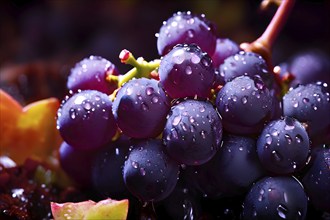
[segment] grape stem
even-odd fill
[[[131,52],[125,49],[120,52],[119,57],[122,63],[128,64],[133,66],[133,68],[126,73],[127,74],[117,76],[115,75],[108,75],[106,79],[107,81],[112,83],[116,83],[118,88],[119,88],[125,83],[134,78],[139,78],[143,77],[148,78],[154,78],[155,72],[155,70],[159,67],[160,63],[160,59],[157,59],[149,62],[145,61],[141,56],[137,59],[135,59],[135,58]],[[113,92],[115,93],[110,95],[111,99],[114,99],[118,89]]]
[[[271,60],[271,50],[274,43],[279,34],[287,20],[290,13],[295,3],[295,0],[283,0],[280,5],[271,21],[262,35],[252,43],[242,43],[240,46],[243,50],[257,53],[261,55],[266,61],[270,69],[274,69],[273,68]]]

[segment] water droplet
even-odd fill
[[[206,137],[206,133],[203,129],[200,133],[203,139],[207,138]]]
[[[225,104],[225,112],[228,112],[229,110],[229,108],[227,104]]]
[[[303,103],[305,103],[305,104],[309,102],[309,99],[307,98],[303,98]]]
[[[153,96],[151,101],[153,102],[151,103],[155,103],[154,104],[158,102],[159,100],[160,99],[156,96]]]
[[[247,96],[243,96],[245,97],[242,97],[242,103],[245,104],[249,101],[248,100]]]
[[[295,136],[295,139],[297,143],[301,143],[303,140],[302,136],[298,134]]]
[[[195,121],[194,117],[190,116],[189,119],[190,122],[192,123],[196,122]]]
[[[192,54],[191,57],[191,62],[195,64],[196,64],[200,63],[200,59],[201,60],[199,56],[195,54]]]
[[[186,74],[189,75],[192,73],[192,69],[191,66],[187,66],[185,70]]]
[[[83,103],[83,108],[88,111],[91,110],[92,106],[90,102],[86,101]]]
[[[141,175],[144,176],[146,175],[146,173],[145,169],[141,167],[140,170]]]
[[[231,99],[235,102],[237,101],[237,96],[233,95],[232,97],[231,95]]]
[[[201,113],[205,112],[205,106],[201,106],[200,105],[199,110]]]
[[[174,139],[178,139],[178,134],[176,130],[177,129],[172,128],[171,131],[171,135]]]
[[[275,160],[276,161],[278,162],[282,160],[282,157],[277,151],[273,150],[272,152],[272,156]]]
[[[288,131],[289,130],[293,130],[295,128],[294,121],[292,118],[286,117],[285,120],[285,125],[284,129]]]
[[[189,38],[193,38],[195,35],[195,31],[191,29],[190,28],[187,32]]]
[[[71,119],[75,119],[77,115],[76,109],[72,108],[70,110],[70,117]]]
[[[185,58],[184,54],[184,50],[180,49],[178,50],[177,50],[173,53],[172,58],[173,62],[177,64],[182,64]]]
[[[93,98],[97,101],[101,100],[101,97],[97,95]]]
[[[143,102],[142,101],[141,106],[142,110],[146,111],[150,109],[149,108],[147,104]]]
[[[288,209],[283,205],[280,204],[277,208],[277,212],[280,218],[285,219],[287,218]]]
[[[133,93],[133,89],[130,87],[129,86],[126,90],[126,95],[131,95]]]
[[[146,94],[149,96],[153,94],[154,93],[154,89],[151,87],[147,87],[146,90]]]
[[[132,161],[131,164],[133,167],[133,168],[137,169],[139,166],[138,162],[134,161]]]
[[[238,147],[239,151],[243,151],[243,147],[239,147],[239,149]]]
[[[271,134],[274,136],[278,136],[280,132],[278,130],[274,129]]]
[[[292,139],[290,135],[286,134],[284,136],[287,141],[288,144],[291,144],[292,143]]]
[[[269,146],[272,142],[272,137],[268,134],[266,134],[265,137],[266,142]]]
[[[292,100],[292,104],[294,108],[297,108],[299,105],[298,101],[294,100]]]
[[[181,115],[177,115],[179,116],[174,117],[172,124],[173,126],[177,126],[181,120]]]
[[[193,24],[195,22],[194,18],[191,18],[187,20],[188,25],[189,24]]]
[[[312,104],[313,111],[314,109],[316,111],[318,108],[316,105]]]

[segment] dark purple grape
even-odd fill
[[[325,53],[319,50],[307,50],[294,55],[290,60],[287,68],[288,74],[293,74],[294,80],[290,84],[291,87],[295,87],[300,84],[301,85],[305,85],[310,83],[314,83],[320,81],[330,84],[330,56]]]
[[[255,76],[252,78],[248,76],[235,77],[232,81],[226,83],[217,95],[216,102],[216,106],[222,118],[224,129],[234,134],[256,134],[261,131],[265,123],[267,123],[274,114],[273,104],[273,96],[272,94],[259,76]]]
[[[75,94],[64,102],[58,111],[57,126],[64,141],[75,147],[83,149],[91,149],[98,148],[109,142],[116,132],[117,126],[112,111],[112,103],[107,94],[94,90],[86,90]]]
[[[123,169],[124,163],[128,155],[131,144],[130,139],[122,135],[119,139],[114,142],[112,142],[105,146],[95,155],[92,165],[92,176],[93,188],[98,192],[104,197],[109,197],[115,199],[122,199],[126,198],[129,194],[127,189],[124,183],[123,176]]]
[[[222,137],[222,126],[220,117],[212,105],[212,104],[206,101],[194,100],[187,99],[173,106],[169,114],[163,133],[163,140],[166,147],[166,150],[170,156],[180,163],[190,165],[199,165],[208,161],[213,157],[220,146]]]
[[[240,51],[240,52],[233,55],[225,59],[223,64],[219,68],[220,75],[223,77],[225,82],[228,82],[239,76],[248,76],[252,77],[256,75],[259,75],[268,87],[268,89],[272,89],[275,85],[274,76],[269,70],[267,66],[266,61],[258,54],[251,52]]]
[[[107,60],[99,56],[91,56],[84,59],[77,63],[74,68],[71,69],[71,72],[68,78],[67,84],[67,88],[75,92],[79,90],[97,90],[101,92],[105,93],[109,95],[117,88],[117,84],[111,83],[106,80],[107,75],[119,75],[118,71],[114,64]]]
[[[223,139],[223,145],[212,159],[208,162],[200,166],[198,166],[194,169],[194,173],[190,177],[196,179],[196,186],[203,195],[209,198],[229,197],[242,195],[247,192],[251,185],[265,174],[265,171],[262,167],[256,151],[256,141],[252,138],[241,136],[226,135]]]
[[[201,208],[201,200],[197,197],[187,188],[179,181],[173,191],[168,197],[163,200],[158,204],[156,204],[158,208],[157,212],[162,214],[159,219],[184,219],[189,220],[200,219],[202,211]],[[164,217],[163,215],[164,212]]]
[[[166,198],[173,190],[177,182],[179,171],[179,165],[167,155],[165,151],[164,146],[159,138],[153,140],[142,140],[136,144],[132,145],[132,149],[124,165],[123,174],[125,184],[130,192],[139,199],[144,202],[153,201],[160,201]]]
[[[301,85],[295,88],[291,89],[284,95],[283,100],[283,115],[293,117],[301,122],[307,125],[307,131],[311,139],[323,139],[322,135],[326,132],[330,125],[330,100],[329,89],[327,84],[318,82],[305,85]]]
[[[257,144],[257,150],[259,158],[265,169],[273,173],[280,174],[290,174],[302,169],[306,164],[308,162],[308,158],[310,154],[310,141],[306,130],[302,124],[294,118],[288,117],[284,117],[284,118],[273,121],[266,125],[258,139]]]
[[[162,58],[158,71],[159,73],[160,82],[167,93],[170,97],[174,98],[178,98],[193,97],[195,96],[207,98],[209,96],[215,77],[215,73],[210,56],[205,53],[197,46],[193,44],[181,44],[176,46],[167,54]]]
[[[216,43],[216,47],[215,51],[211,57],[212,57],[214,67],[219,68],[220,65],[223,64],[225,59],[233,55],[237,54],[240,50],[240,49],[237,43],[228,38],[217,38]]]
[[[318,147],[313,150],[311,161],[311,167],[307,171],[302,180],[302,182],[305,188],[306,192],[309,197],[311,202],[316,209],[325,211],[330,212],[330,149],[325,147]]]
[[[211,55],[213,54],[216,46],[216,30],[215,25],[206,19],[204,14],[200,15],[196,15],[189,12],[178,12],[176,13],[166,21],[162,25],[159,32],[156,36],[157,36],[157,46],[159,55],[163,56],[169,52],[175,45],[180,44],[197,44],[204,51]]]
[[[92,164],[93,158],[97,151],[96,150],[88,151],[79,149],[74,147],[70,145],[63,141],[59,149],[59,160],[61,167],[68,176],[77,184],[82,187],[90,187],[92,184]]]
[[[119,90],[113,103],[113,112],[119,127],[125,135],[135,138],[150,138],[158,136],[162,131],[166,121],[166,117],[170,109],[170,104],[171,100],[159,85],[158,81],[152,79],[141,78],[137,79],[133,79],[124,84]]]
[[[267,177],[260,180],[255,184],[252,187],[245,198],[243,206],[242,219],[244,220],[259,219],[257,220],[270,219],[299,219],[303,220],[306,216],[307,210],[308,199],[300,182],[296,178],[292,177],[282,176],[277,177]]]

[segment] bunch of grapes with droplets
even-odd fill
[[[298,68],[289,74],[279,73],[280,66],[273,67],[271,60],[271,48],[295,1],[283,1],[263,35],[254,42],[238,44],[229,38],[218,37],[215,24],[202,15],[186,12],[177,12],[164,22],[156,36],[159,58],[149,62],[140,57],[136,59],[126,48],[118,55],[122,63],[132,65],[133,69],[121,75],[112,63],[101,57],[92,56],[81,61],[73,68],[68,79],[68,88],[73,92],[63,102],[58,112],[58,128],[64,140],[59,156],[64,170],[78,183],[83,179],[89,183],[81,185],[97,192],[99,198],[130,198],[130,216],[142,218],[171,218],[196,219],[220,216],[226,219],[283,219],[287,218],[304,219],[314,212],[320,215],[329,211],[329,181],[330,171],[323,162],[329,162],[328,145],[330,133],[330,97],[325,72],[315,72],[315,80],[303,80]],[[318,190],[315,181],[321,181],[322,191]],[[317,200],[319,194],[324,192],[324,199]],[[294,73],[299,84],[293,84]],[[182,207],[175,211],[175,206]],[[291,69],[298,64],[292,64]]]

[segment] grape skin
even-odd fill
[[[280,174],[288,174],[296,172],[300,170],[305,166],[308,161],[308,158],[310,154],[310,141],[306,130],[300,122],[293,118],[288,117],[284,117],[284,118],[277,120],[271,122],[265,126],[258,139],[257,144],[257,150],[259,158],[265,168],[269,171],[273,173]]]
[[[204,51],[211,55],[213,54],[216,46],[216,32],[214,24],[207,20],[204,15],[195,15],[190,12],[178,12],[168,19],[168,20],[164,22],[159,31],[157,41],[157,47],[159,55],[163,56],[167,54],[175,45],[180,44],[197,44]]]
[[[155,139],[151,139],[149,140],[142,140],[132,145],[131,151],[124,165],[123,172],[123,176],[125,184],[130,192],[142,201],[146,202],[151,201],[160,201],[166,198],[175,188],[177,182],[179,171],[179,165],[167,155],[161,140]]]
[[[296,178],[288,176],[279,176],[277,177],[266,177],[260,180],[255,184],[251,188],[246,197],[244,201],[242,216],[242,220],[261,219],[299,219],[303,220],[306,216],[308,199],[300,182]]]
[[[218,93],[216,99],[216,107],[222,118],[224,129],[234,134],[257,134],[262,130],[265,123],[267,123],[273,114],[273,97],[269,90],[263,82],[260,77],[256,76],[252,78],[248,76],[235,77],[232,81],[226,83],[222,89]]]
[[[160,82],[166,92],[170,97],[175,98],[195,97],[195,96],[207,98],[209,96],[215,77],[215,73],[210,56],[203,52],[197,45],[191,44],[178,44],[171,51],[162,58],[158,71],[159,73]]]
[[[208,161],[213,157],[220,146],[222,137],[222,125],[220,117],[212,105],[208,101],[193,100],[187,99],[173,106],[169,114],[163,133],[163,140],[166,147],[166,150],[170,156],[180,163],[191,165],[199,165]]]
[[[86,90],[75,94],[63,103],[58,111],[57,126],[62,137],[68,144],[81,149],[93,149],[98,148],[109,142],[116,132],[117,126],[112,111],[112,102],[106,94],[95,90]]]
[[[164,91],[159,85],[158,81],[152,79],[141,78],[137,79],[133,79],[124,84],[119,90],[113,103],[113,113],[119,127],[124,134],[133,138],[150,138],[158,136],[162,131],[166,120],[166,116],[170,109],[170,103],[171,99],[166,95]]]
[[[298,87],[290,89],[283,97],[283,115],[293,117],[303,123],[306,123],[307,127],[307,131],[311,139],[316,138],[321,138],[322,134],[327,131],[330,125],[330,98],[328,85],[326,83],[318,82],[305,85],[299,85]]]
[[[101,92],[105,93],[109,95],[117,88],[117,84],[108,82],[105,78],[109,75],[119,75],[119,72],[114,64],[107,60],[99,56],[91,56],[84,59],[79,62],[72,68],[69,77],[68,75],[67,88],[75,93],[79,90],[97,90]]]

